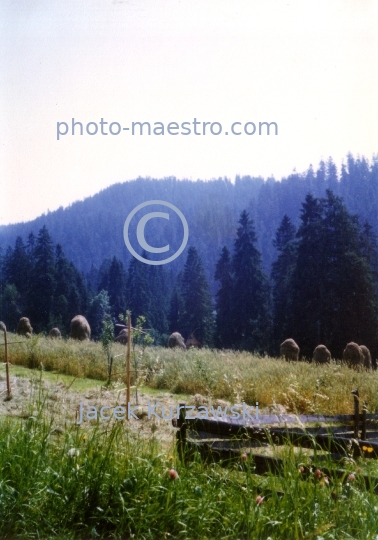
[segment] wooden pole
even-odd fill
[[[366,440],[366,422],[367,406],[366,402],[363,403],[362,416],[362,429],[361,436],[362,440]]]
[[[6,401],[9,401],[11,398],[11,391],[10,382],[9,371],[8,352],[7,333],[5,324],[2,322],[0,322],[0,329],[3,330],[4,334],[5,348],[5,356],[6,376],[7,392],[7,396]]]
[[[130,399],[130,367],[131,345],[131,317],[129,313],[128,316],[127,324],[128,330],[127,346],[126,367],[126,399],[127,407],[129,407]]]
[[[185,461],[186,456],[187,436],[187,425],[185,421],[186,412],[185,405],[186,404],[180,403],[179,406],[180,407],[179,411],[180,411],[179,415],[180,415],[178,420],[179,430],[176,435],[177,439],[177,447],[179,456],[182,461]]]
[[[359,394],[358,389],[356,389],[352,391],[352,392],[354,399],[354,437],[358,439],[359,433]]]

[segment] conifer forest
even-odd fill
[[[288,337],[300,342],[302,355],[309,358],[316,344],[324,343],[336,358],[340,358],[345,344],[351,341],[368,345],[374,360],[378,355],[378,160],[348,155],[339,171],[331,158],[302,173],[293,172],[289,177],[278,180],[270,178],[237,177],[234,183],[225,178],[203,181],[142,178],[114,185],[92,197],[41,216],[34,221],[0,227],[0,318],[14,331],[21,316],[28,316],[35,332],[46,332],[57,326],[67,337],[71,319],[78,314],[86,316],[91,326],[93,339],[99,339],[105,315],[110,315],[114,323],[119,322],[119,315],[131,310],[133,322],[142,315],[156,345],[165,345],[171,332],[180,332],[186,339],[192,332],[204,346],[277,355],[280,343]],[[125,247],[122,232],[125,218],[132,208],[147,198],[166,200],[179,207],[188,221],[190,233],[188,245],[182,255],[170,264],[159,267],[145,264],[132,257]],[[158,245],[163,231],[158,223],[152,233]]]

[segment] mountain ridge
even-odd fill
[[[134,180],[116,183],[81,201],[76,201],[67,207],[43,214],[32,221],[0,226],[0,247],[5,251],[9,245],[13,246],[18,235],[26,240],[30,232],[36,234],[45,224],[55,244],[61,244],[66,255],[81,272],[88,273],[92,265],[99,267],[104,259],[116,256],[127,266],[132,258],[123,240],[123,226],[128,213],[139,204],[148,200],[162,200],[172,203],[182,211],[189,224],[189,242],[182,255],[170,264],[170,269],[175,273],[182,269],[188,247],[194,245],[202,258],[207,276],[213,291],[215,263],[224,244],[232,251],[240,213],[246,208],[255,224],[259,248],[262,254],[264,269],[269,272],[272,263],[276,257],[276,251],[272,244],[275,233],[284,215],[287,214],[296,226],[299,221],[301,206],[308,192],[317,197],[324,197],[328,188],[343,198],[348,210],[358,214],[361,221],[368,220],[378,234],[378,162],[375,158],[370,165],[365,158],[355,159],[349,154],[347,164],[338,176],[332,161],[321,162],[316,172],[310,167],[306,173],[295,173],[279,181],[272,178],[264,180],[260,177],[236,177],[235,182],[223,178],[205,181],[179,180],[174,177],[159,179],[140,177]],[[165,220],[155,220],[150,244],[160,245]]]

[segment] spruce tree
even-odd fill
[[[88,308],[87,289],[82,276],[72,263],[68,261],[63,252],[62,247],[58,244],[55,250],[55,265],[56,285],[54,293],[53,312],[50,322],[50,326],[58,326],[63,334],[68,333],[71,319],[78,314],[85,314]]]
[[[252,351],[264,352],[268,348],[270,333],[270,294],[268,281],[262,269],[260,253],[255,246],[257,239],[254,228],[253,221],[249,219],[248,213],[243,210],[239,222],[240,226],[237,231],[237,236],[234,246],[234,254],[232,263],[234,274],[234,297],[232,323],[235,334],[235,344],[237,348]]]
[[[310,357],[315,346],[324,343],[335,357],[340,358],[347,342],[353,341],[365,345],[374,350],[377,346],[378,324],[375,289],[371,266],[363,252],[361,241],[361,232],[357,218],[348,213],[341,199],[328,190],[326,199],[316,199],[308,194],[302,210],[301,223],[298,233],[298,257],[292,280],[291,337],[297,340],[304,355]]]
[[[182,293],[183,275],[181,270],[177,276],[176,281],[171,294],[169,310],[169,332],[171,333],[179,331],[179,321],[182,314],[184,310],[184,302]]]
[[[4,278],[6,283],[14,285],[21,296],[21,309],[25,308],[27,294],[30,288],[30,275],[31,267],[29,255],[21,237],[19,236],[16,240],[14,249],[9,248],[6,253],[4,261]]]
[[[72,317],[70,319],[69,298],[72,280],[69,263],[65,257],[62,248],[60,244],[57,244],[55,252],[55,265],[57,280],[54,293],[53,310],[53,320],[51,320],[51,325],[59,327],[64,335],[66,330]]]
[[[127,276],[122,262],[114,256],[113,258],[108,272],[107,287],[111,309],[111,314],[116,321],[119,315],[125,313],[126,309],[126,288]]]
[[[371,268],[376,291],[378,295],[378,248],[377,235],[374,231],[373,227],[366,220],[363,225],[362,230],[360,236],[360,243],[362,254]]]
[[[296,230],[289,217],[285,214],[273,240],[273,244],[279,253],[277,259],[272,265],[271,277],[273,284],[273,326],[272,335],[273,341],[272,352],[277,353],[278,344],[288,337],[288,316],[290,309],[291,287],[291,280],[296,262],[296,251],[295,238]]]
[[[355,341],[375,350],[378,332],[378,326],[377,307],[372,269],[369,260],[364,256],[361,241],[361,231],[357,217],[348,213],[340,198],[335,196],[331,191],[327,191],[327,197],[323,201],[324,208],[323,231],[324,258],[323,279],[325,292],[322,322],[324,327],[324,337],[338,356],[348,341]]]
[[[183,273],[182,293],[183,301],[183,311],[179,318],[178,324],[181,332],[187,338],[192,331],[195,336],[202,344],[211,346],[213,341],[214,325],[213,308],[208,286],[202,262],[195,247],[191,246],[188,251],[187,257]]]
[[[1,300],[2,306],[2,313],[1,315],[2,319],[5,323],[8,330],[15,332],[17,328],[18,322],[20,318],[23,314],[22,307],[22,299],[15,285],[11,284],[6,284],[3,289]]]
[[[292,274],[291,293],[288,332],[287,338],[293,338],[298,343],[303,354],[309,357],[317,344],[324,343],[321,331],[321,306],[324,296],[324,286],[322,274],[324,251],[322,236],[322,208],[321,201],[309,193],[302,205],[301,216],[301,224],[297,233],[298,243],[298,251],[296,265]]]
[[[216,297],[216,321],[215,344],[217,348],[232,348],[234,341],[233,329],[230,323],[232,315],[234,293],[233,295],[233,288],[232,265],[230,252],[226,246],[224,246],[220,258],[217,263],[215,274],[215,280],[219,281],[220,285]]]
[[[46,330],[49,324],[51,316],[53,312],[53,301],[56,282],[53,244],[45,225],[39,232],[36,243],[34,253],[35,262],[31,274],[28,313],[30,317],[32,325],[36,332]]]
[[[148,265],[132,257],[129,267],[128,272],[126,292],[127,309],[131,311],[132,319],[132,324],[136,326],[136,321],[139,316],[144,316],[146,319],[146,324],[148,328],[151,325],[150,318],[151,290],[150,289],[148,270]],[[142,256],[147,259],[147,254],[144,252]]]
[[[155,344],[159,342],[163,334],[167,334],[169,327],[168,319],[169,315],[169,294],[168,279],[166,271],[163,266],[155,265],[150,265],[148,271],[148,277],[151,294],[150,309],[150,323],[151,327],[154,331]]]

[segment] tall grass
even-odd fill
[[[260,357],[244,352],[220,351],[206,349],[185,351],[158,347],[147,347],[144,352],[137,347],[135,353],[141,375],[139,382],[154,388],[177,393],[194,394],[199,393],[212,399],[224,399],[236,403],[246,402],[253,405],[257,401],[261,407],[278,403],[284,405],[289,412],[325,414],[350,413],[354,410],[350,392],[357,387],[362,400],[367,401],[369,412],[378,412],[378,372],[357,372],[336,362],[326,365],[316,365],[305,362],[292,362],[266,357]],[[15,336],[9,341],[20,341],[22,343],[10,346],[10,360],[12,364],[39,368],[41,364],[45,370],[55,370],[63,374],[102,380],[107,380],[107,362],[100,343],[68,340],[53,340],[37,336],[29,340]],[[114,379],[125,377],[125,347],[115,343],[113,353],[120,356],[114,360]],[[0,342],[0,362],[4,362],[4,350]],[[133,372],[132,383],[136,382]]]
[[[283,474],[278,478],[271,474],[262,478],[253,475],[253,457],[246,462],[238,460],[228,468],[202,462],[197,455],[189,464],[179,462],[173,445],[169,455],[162,452],[155,439],[141,440],[129,431],[126,423],[96,424],[86,429],[68,423],[60,436],[53,429],[55,418],[44,416],[45,396],[41,390],[30,407],[37,413],[23,420],[1,419],[0,424],[0,538],[9,538],[72,538],[201,539],[258,539],[347,538],[373,540],[378,533],[378,497],[371,492],[363,490],[358,479],[342,484],[335,480],[318,478],[313,473],[306,477],[298,470],[297,459],[289,449]],[[172,468],[178,472],[178,479],[172,479],[167,472]]]
[[[251,404],[258,402],[261,408],[276,403],[284,405],[288,411],[298,413],[334,414],[353,413],[353,401],[350,394],[353,388],[358,388],[361,399],[367,402],[369,411],[374,412],[378,410],[378,372],[357,372],[339,363],[333,362],[328,365],[317,365],[304,362],[287,362],[283,360],[266,357],[259,357],[243,352],[200,350],[190,350],[185,353],[180,351],[149,348],[146,352],[147,361],[152,363],[156,356],[164,360],[164,370],[156,372],[151,378],[149,383],[152,387],[190,394],[200,393],[212,398],[225,399],[235,403],[245,402]]]

